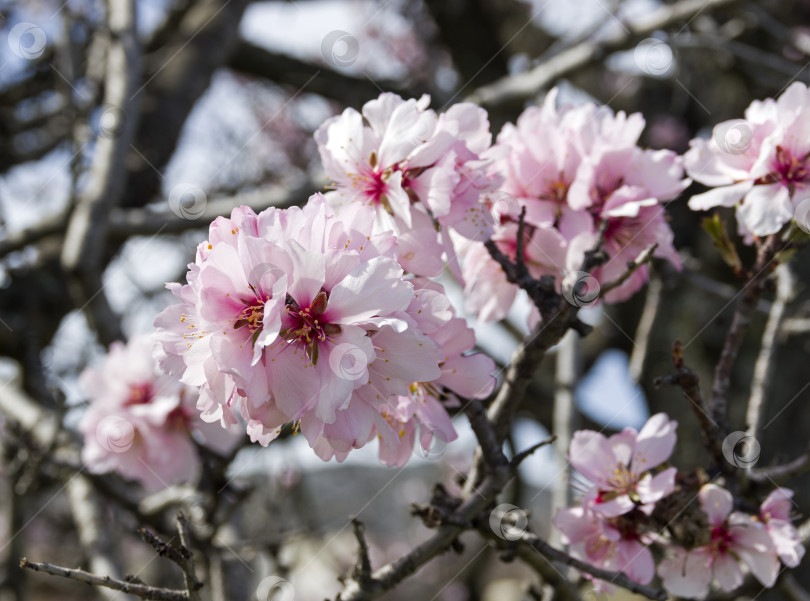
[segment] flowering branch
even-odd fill
[[[789,462],[779,465],[752,469],[747,472],[747,477],[751,480],[760,483],[770,483],[781,484],[792,478],[807,472],[810,468],[810,444],[806,452]]]
[[[575,568],[594,577],[622,587],[656,601],[664,601],[669,596],[663,589],[640,584],[630,579],[624,573],[601,569],[573,557],[553,547],[537,536],[529,532],[524,532],[518,540],[520,544],[527,545],[533,552],[538,553],[550,561],[552,561]]]

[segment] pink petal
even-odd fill
[[[642,584],[648,584],[653,578],[655,571],[655,566],[651,551],[648,547],[642,544],[637,540],[625,540],[618,543],[619,559],[619,569],[623,572],[631,579]]]
[[[769,185],[756,185],[746,195],[742,204],[738,207],[737,212],[738,217],[754,235],[765,236],[778,232],[784,225],[793,219],[793,208],[788,190],[784,185],[778,183]]]
[[[377,257],[357,266],[354,270],[332,289],[324,317],[334,323],[352,323],[381,314],[385,314],[406,309],[413,296],[413,286],[402,280],[402,269],[394,260],[383,257]]]
[[[706,192],[691,197],[688,203],[689,208],[695,211],[707,210],[718,206],[731,207],[740,202],[743,198],[753,188],[753,181],[748,180],[742,182],[712,189]]]
[[[792,490],[782,487],[772,491],[762,503],[760,509],[760,513],[766,521],[773,518],[777,519],[786,520],[790,519],[791,508],[792,504],[791,500],[794,494]]]
[[[669,419],[663,412],[650,417],[637,436],[635,450],[632,461],[633,471],[639,473],[656,467],[668,459],[672,453],[677,439],[676,431],[677,427],[677,422]]]
[[[699,548],[690,552],[677,548],[673,548],[673,555],[665,559],[659,564],[658,573],[662,579],[664,588],[671,594],[675,596],[695,599],[704,597],[708,592],[712,577],[711,566],[711,557]]]
[[[574,468],[586,478],[595,484],[603,486],[616,467],[617,462],[608,439],[601,434],[590,430],[581,430],[574,433],[569,450],[569,459]]]
[[[631,511],[635,506],[635,505],[628,495],[624,494],[618,496],[612,500],[594,504],[589,506],[593,511],[607,518],[617,517]]]
[[[636,490],[642,503],[646,504],[650,503],[654,503],[668,495],[675,489],[675,478],[678,468],[672,467],[665,470],[653,477],[649,473],[636,484]]]
[[[743,575],[739,565],[735,559],[728,553],[722,553],[716,557],[713,563],[713,571],[715,580],[724,591],[731,592],[742,584],[743,579]]]
[[[710,525],[715,526],[722,525],[733,508],[733,499],[731,494],[726,490],[714,484],[707,484],[702,486],[698,494],[699,501],[704,512],[708,516]]]

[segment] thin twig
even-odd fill
[[[626,270],[617,278],[600,286],[600,295],[604,297],[608,293],[624,284],[639,268],[648,263],[653,259],[655,251],[658,247],[658,243],[654,243],[649,247],[645,248],[635,259],[628,262]]]
[[[371,578],[372,574],[368,543],[367,543],[364,532],[364,525],[358,519],[352,519],[352,523],[354,535],[358,543],[358,559],[353,572],[353,578],[361,583],[367,583]]]
[[[181,544],[178,550],[180,560],[176,562],[183,572],[187,594],[188,601],[200,601],[199,589],[203,586],[196,578],[193,556],[191,549],[191,545],[189,525],[185,516],[182,511],[178,511],[176,522]]]
[[[629,370],[631,378],[636,382],[640,382],[644,369],[644,365],[648,352],[650,338],[660,304],[663,285],[660,278],[653,276],[648,283],[643,309],[636,328],[634,338],[634,345],[629,362]]]
[[[548,438],[540,442],[533,445],[527,449],[514,455],[510,463],[513,470],[518,468],[522,462],[539,449],[552,443],[557,439],[553,435]]]
[[[810,330],[810,318],[797,318],[785,319],[782,326],[781,334],[787,336],[807,334]]]
[[[528,545],[534,551],[540,554],[549,560],[573,567],[582,572],[599,579],[624,588],[634,593],[639,594],[656,601],[665,601],[669,595],[662,589],[640,584],[632,580],[623,573],[604,570],[577,559],[553,547],[543,540],[530,532],[524,532],[518,540],[522,544]]]
[[[112,578],[117,579],[122,576],[122,570],[114,559],[114,547],[109,530],[102,524],[102,508],[90,482],[83,474],[78,473],[70,477],[66,484],[66,489],[72,512],[82,546],[89,557],[91,571],[98,574],[105,574]],[[101,592],[103,597],[111,601],[115,599],[122,600],[120,594],[105,590]]]
[[[777,265],[776,257],[780,244],[778,236],[773,234],[758,248],[757,259],[751,274],[743,289],[728,331],[720,357],[715,368],[711,400],[709,407],[714,421],[723,435],[728,432],[727,415],[727,396],[731,378],[731,372],[758,301],[765,288],[765,283]]]
[[[784,464],[773,466],[752,469],[747,471],[747,476],[749,479],[759,483],[781,484],[810,470],[810,445],[806,452],[789,462]]]
[[[778,267],[775,272],[777,284],[776,298],[772,304],[770,314],[763,333],[759,355],[755,363],[746,417],[748,429],[747,433],[756,438],[759,434],[760,425],[769,386],[773,376],[776,340],[782,325],[787,304],[795,297],[795,277],[791,271],[790,267],[787,263]]]
[[[569,506],[572,499],[570,483],[572,468],[566,458],[574,430],[575,410],[574,390],[581,371],[581,362],[578,336],[570,330],[559,343],[556,357],[555,386],[552,422],[552,432],[555,437],[555,459],[559,468],[559,473],[555,480],[551,493],[548,518],[550,523],[558,509]],[[550,541],[554,545],[560,542],[558,529],[552,529]]]
[[[704,443],[712,458],[715,466],[727,471],[730,467],[723,457],[722,450],[722,442],[720,437],[718,425],[712,418],[705,404],[701,390],[698,375],[685,364],[683,354],[683,343],[677,339],[673,345],[672,355],[675,374],[671,376],[659,377],[654,380],[654,385],[658,387],[664,384],[676,385],[680,387],[690,404],[699,424]]]
[[[633,581],[621,572],[608,571],[596,567],[575,558],[562,551],[555,548],[531,532],[525,531],[519,534],[515,533],[511,540],[505,540],[490,528],[488,524],[480,524],[478,530],[481,534],[500,547],[514,546],[518,556],[531,566],[536,569],[543,578],[557,586],[567,580],[559,569],[550,564],[555,563],[572,567],[595,578],[601,579],[657,601],[664,601],[667,597],[666,592],[659,588],[643,585]]]
[[[143,584],[114,579],[107,576],[102,577],[79,569],[71,569],[47,563],[30,562],[23,557],[20,561],[20,567],[30,569],[34,571],[41,571],[54,576],[58,576],[82,582],[86,584],[108,588],[135,595],[144,599],[160,601],[189,601],[189,597],[185,591],[150,586]]]

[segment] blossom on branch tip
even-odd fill
[[[764,525],[753,516],[733,511],[733,497],[728,491],[714,484],[706,484],[699,490],[698,497],[703,511],[708,518],[707,543],[687,551],[674,547],[671,555],[660,563],[658,572],[666,589],[674,595],[690,598],[700,598],[707,594],[712,580],[724,591],[733,591],[743,583],[743,565],[766,587],[773,587],[779,571],[779,562],[776,549]]]
[[[715,126],[710,139],[695,138],[684,158],[687,171],[692,178],[712,189],[689,199],[689,207],[694,210],[706,210],[716,207],[735,207],[740,232],[750,239],[751,235],[764,236],[776,233],[797,215],[797,211],[804,201],[810,199],[810,88],[796,81],[776,99],[756,100],[746,109],[745,118],[723,122]]]
[[[629,520],[617,519],[609,520],[585,507],[579,507],[558,509],[553,521],[554,525],[562,534],[562,543],[570,545],[570,554],[574,557],[604,570],[624,572],[627,577],[641,584],[649,584],[655,573],[653,555],[647,545],[648,541],[636,531]],[[594,588],[601,592],[610,593],[615,589],[607,582],[594,579]]]
[[[805,548],[798,530],[792,523],[791,515],[793,491],[785,488],[780,487],[771,492],[761,504],[759,518],[764,525],[770,537],[783,564],[789,567],[797,567],[805,553]]]

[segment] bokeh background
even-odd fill
[[[429,93],[436,110],[470,98],[489,109],[493,134],[556,84],[565,103],[593,101],[646,116],[642,145],[684,152],[692,136],[709,136],[714,123],[741,116],[752,99],[776,96],[793,81],[810,81],[810,5],[809,1],[509,0],[311,0],[260,2],[241,0],[137,0],[137,27],[142,53],[133,103],[138,121],[129,124],[130,113],[103,103],[107,6],[102,0],[27,0],[0,4],[0,391],[14,384],[43,406],[61,412],[66,429],[74,427],[86,401],[77,385],[78,372],[98,359],[110,338],[149,331],[154,315],[169,302],[163,283],[182,279],[211,218],[245,202],[257,209],[301,203],[326,184],[311,134],[324,119],[390,90],[410,98]],[[379,467],[373,443],[341,465],[321,463],[296,437],[244,449],[230,469],[253,488],[214,538],[218,551],[213,558],[227,584],[210,583],[223,599],[255,598],[257,585],[269,574],[280,574],[294,584],[296,599],[316,601],[334,595],[353,560],[354,544],[347,516],[357,515],[366,523],[375,565],[398,556],[429,533],[409,512],[409,503],[425,503],[436,480],[449,487],[470,462],[475,440],[463,419],[456,419],[461,439],[397,470]],[[695,419],[678,389],[656,390],[652,379],[668,372],[672,342],[683,340],[687,359],[707,390],[741,283],[721,260],[685,202],[697,185],[668,205],[684,271],[656,263],[651,285],[624,305],[586,308],[582,317],[597,328],[585,339],[566,343],[575,360],[573,424],[610,431],[642,424],[650,414],[663,410],[681,422],[675,464],[686,469],[706,463]],[[85,561],[60,470],[24,443],[25,434],[0,415],[2,515],[0,519],[0,599],[84,599],[100,593],[77,583],[24,574],[16,565],[21,555],[73,566]],[[96,260],[113,322],[89,323],[60,260],[68,216],[91,176],[89,170],[98,143],[131,125],[136,127],[119,176],[121,201],[106,214],[108,234]],[[760,444],[760,466],[797,457],[810,443],[809,263],[806,249],[793,261],[798,293],[782,329]],[[385,599],[527,599],[527,569],[497,561],[497,553],[471,535],[463,554],[442,557]],[[547,533],[554,495],[565,495],[561,454],[547,447],[526,462],[506,499],[526,509],[535,528]],[[555,396],[560,390],[554,353],[540,368],[509,439],[515,449],[527,447],[553,431]],[[177,579],[133,533],[140,523],[113,503],[105,503],[104,523],[127,570],[152,583]],[[733,373],[730,414],[732,429],[742,430],[752,371],[773,290],[762,301]],[[526,304],[500,324],[475,324],[480,347],[503,365],[525,332]],[[810,507],[810,479],[793,481],[798,509]],[[461,289],[447,281],[452,298],[463,309]],[[797,570],[798,579],[810,586],[810,570]],[[512,87],[538,73],[534,86]]]

